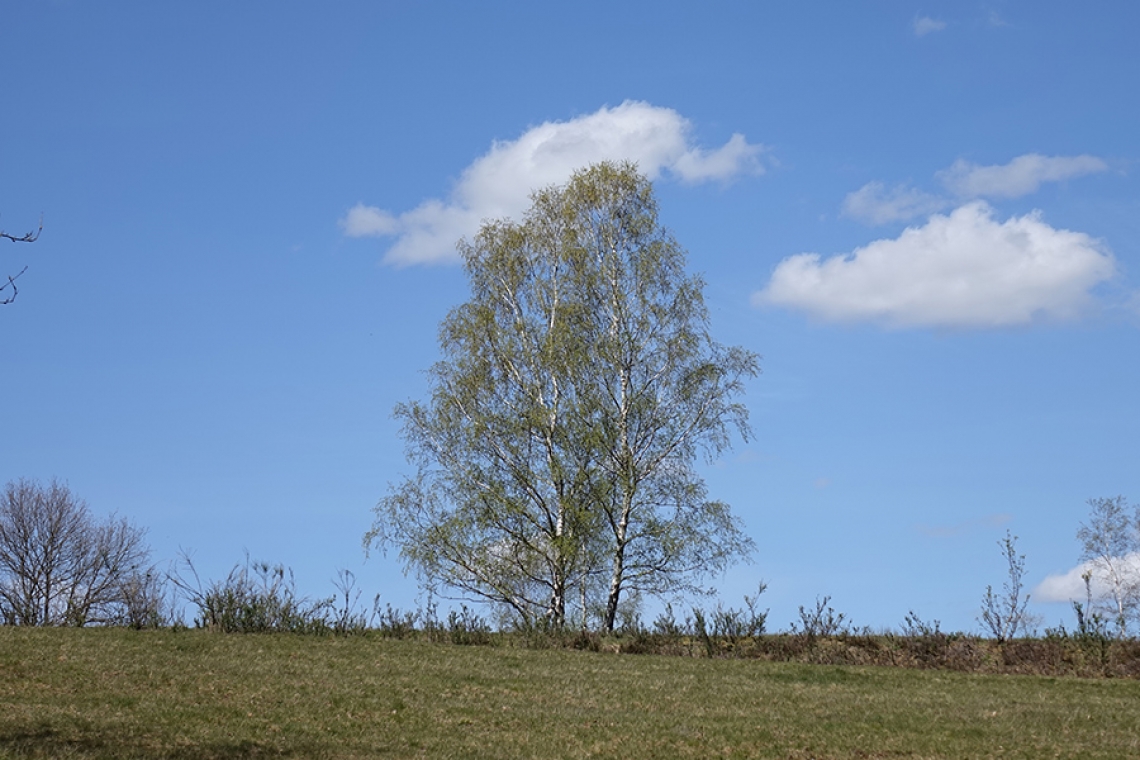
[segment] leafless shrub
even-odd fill
[[[998,542],[1007,565],[1007,580],[1003,585],[1002,594],[995,594],[992,586],[988,586],[983,599],[981,615],[979,619],[985,630],[999,643],[1003,643],[1014,638],[1019,632],[1023,632],[1033,621],[1027,610],[1029,595],[1022,596],[1023,581],[1025,569],[1025,556],[1017,554],[1016,545],[1017,537],[1007,531],[1005,537]]]
[[[336,608],[332,610],[332,618],[330,623],[334,632],[340,634],[361,633],[369,629],[371,625],[371,621],[358,606],[360,597],[362,593],[357,587],[355,574],[351,571],[346,569],[340,569],[333,583],[336,590]],[[373,619],[375,618],[375,609],[379,600],[379,594],[374,600],[374,608]]]
[[[122,601],[110,623],[136,629],[159,628],[171,623],[173,615],[173,607],[166,574],[151,568],[145,572],[135,573],[128,577],[122,585]]]
[[[804,636],[809,642],[821,637],[832,637],[850,632],[850,625],[844,613],[835,611],[830,605],[831,596],[825,596],[816,600],[815,608],[809,610],[800,605],[799,610],[800,623],[792,623],[792,634]]]

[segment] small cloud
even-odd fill
[[[1085,562],[1061,574],[1053,574],[1048,576],[1030,592],[1033,599],[1040,602],[1057,602],[1078,601],[1086,598],[1086,590],[1083,575],[1090,570],[1090,563]]]
[[[378,236],[394,234],[399,230],[399,221],[389,213],[377,208],[358,203],[348,211],[345,217],[339,222],[346,236],[353,237]]]
[[[922,37],[930,33],[943,30],[946,26],[946,22],[929,17],[923,16],[916,17],[913,23],[913,31],[916,37]]]
[[[447,200],[431,199],[412,210],[397,214],[361,203],[351,208],[339,224],[349,237],[396,237],[384,260],[397,265],[457,262],[456,241],[474,234],[483,220],[521,215],[527,209],[532,191],[568,180],[572,173],[590,164],[606,160],[631,160],[652,180],[664,174],[688,183],[729,180],[743,174],[763,174],[765,146],[749,143],[742,134],[734,134],[725,145],[709,151],[692,143],[692,124],[674,110],[628,100],[615,108],[603,107],[596,112],[567,121],[544,123],[528,130],[516,140],[493,143],[489,151],[465,168]]]
[[[1081,601],[1087,598],[1084,576],[1090,574],[1093,599],[1109,596],[1110,588],[1097,562],[1088,561],[1078,565],[1064,573],[1049,575],[1031,591],[1031,595],[1035,600],[1043,602],[1060,602]],[[1131,579],[1140,579],[1140,554],[1130,554],[1120,559],[1118,569]]]
[[[979,198],[1015,198],[1036,192],[1043,183],[1061,181],[1108,170],[1107,162],[1092,155],[1068,156],[1044,156],[1037,154],[1026,154],[1015,158],[1005,165],[980,166],[960,159],[949,167],[935,173],[936,178],[960,201]],[[871,225],[878,225],[907,220],[937,212],[953,204],[952,199],[929,193],[905,184],[900,184],[890,188],[880,181],[872,181],[845,197],[840,208],[843,215]]]
[[[997,11],[990,10],[988,14],[987,20],[990,26],[997,27],[1006,27],[1011,25],[1000,17]]]
[[[842,214],[862,222],[876,225],[907,220],[943,209],[949,203],[945,200],[905,185],[898,185],[888,190],[882,182],[872,181],[846,196],[842,205]]]
[[[820,477],[815,480],[813,484],[815,488],[820,490],[825,489],[831,484],[831,479],[826,477]]]
[[[1068,156],[1045,156],[1037,154],[1026,154],[1013,159],[1010,163],[1003,165],[980,166],[960,159],[947,169],[937,172],[936,176],[947,189],[963,198],[1015,198],[1036,192],[1042,183],[1062,181],[1080,176],[1107,171],[1108,165],[1101,159],[1090,155]]]
[[[933,215],[924,226],[907,228],[898,238],[878,240],[849,253],[824,259],[814,252],[787,257],[777,265],[767,286],[752,296],[753,305],[791,308],[822,320],[836,322],[866,321],[899,328],[917,327],[987,328],[1028,324],[1044,319],[1075,319],[1091,302],[1090,289],[1116,275],[1115,261],[1103,245],[1086,234],[1053,228],[1044,222],[1038,212],[1000,222],[993,218],[993,210],[983,201],[973,201],[946,215]]]
[[[675,160],[669,168],[686,182],[696,183],[713,180],[724,180],[744,171],[760,174],[764,171],[763,166],[758,162],[761,146],[749,144],[742,134],[735,133],[725,145],[718,149],[710,152],[697,148],[691,148]]]

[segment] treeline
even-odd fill
[[[729,657],[810,663],[952,669],[958,671],[1124,677],[1140,677],[1140,641],[1132,635],[1140,608],[1140,586],[1131,563],[1118,560],[1140,543],[1140,512],[1121,498],[1089,500],[1090,516],[1077,533],[1084,547],[1086,601],[1073,603],[1077,625],[1070,631],[1063,624],[1039,634],[1036,620],[1026,611],[1028,595],[1023,593],[1024,560],[1011,533],[999,542],[1009,575],[999,591],[987,587],[978,619],[984,634],[942,631],[940,621],[927,621],[911,611],[895,631],[857,627],[824,596],[801,608],[787,632],[768,631],[768,610],[760,608],[764,583],[738,607],[694,605],[679,613],[670,604],[650,622],[643,621],[636,598],[622,608],[611,631],[603,631],[585,619],[557,627],[543,620],[499,617],[492,621],[465,605],[442,613],[431,595],[419,610],[401,610],[381,603],[378,595],[366,606],[352,572],[342,569],[334,583],[335,593],[315,600],[298,594],[292,572],[282,565],[247,558],[222,579],[203,580],[187,555],[165,571],[152,561],[144,531],[122,518],[95,519],[85,503],[61,483],[8,482],[0,502],[0,620],[4,625],[200,629],[220,633],[286,633],[320,635],[364,635],[468,645],[579,649],[620,653],[722,658]]]

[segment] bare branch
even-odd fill
[[[29,268],[26,266],[16,274],[7,276],[7,282],[0,286],[0,295],[10,288],[11,292],[0,298],[0,305],[6,305],[12,303],[18,295],[18,289],[15,282]],[[14,243],[32,243],[38,239],[43,229],[42,215],[38,228],[23,235],[19,236],[0,230],[0,239],[6,239]]]
[[[0,239],[6,239],[15,242],[35,242],[41,234],[43,227],[42,215],[40,221],[38,228],[22,236],[18,236],[0,230]]]
[[[0,293],[2,293],[10,287],[12,292],[0,300],[0,305],[6,305],[14,301],[18,293],[18,290],[15,284],[15,280],[19,278],[23,273],[27,271],[27,265],[22,270],[15,275],[11,275],[7,277],[8,282],[0,287]]]

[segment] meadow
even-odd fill
[[[1140,756],[1140,679],[976,673],[941,669],[778,662],[755,658],[641,655],[521,645],[516,638],[478,647],[376,635],[326,636],[287,634],[225,635],[192,629],[48,628],[0,627],[0,757],[21,758],[533,758],[796,758],[1120,758]]]

